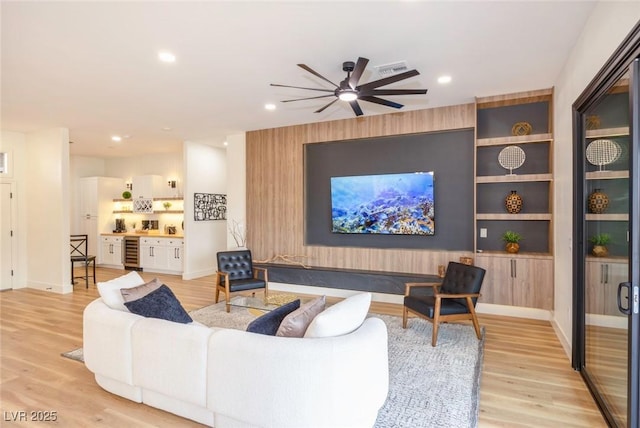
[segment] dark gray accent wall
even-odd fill
[[[415,134],[355,140],[346,140],[321,143],[306,144],[304,149],[305,163],[305,244],[312,245],[382,248],[437,249],[453,251],[473,251],[473,199],[474,173],[473,169],[474,141],[473,130],[458,130],[448,132]],[[336,176],[363,175],[412,172],[434,170],[435,194],[435,236],[360,234],[344,234],[332,233],[331,220],[330,178]]]
[[[507,135],[511,135],[511,131],[514,124],[518,122],[528,122],[532,127],[531,134],[543,134],[549,132],[549,102],[538,102],[525,104],[479,109],[477,113],[477,122],[478,138],[486,138],[503,137]]]

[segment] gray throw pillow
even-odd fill
[[[325,309],[326,303],[326,296],[321,296],[300,306],[300,308],[292,312],[286,316],[280,325],[275,336],[294,337],[303,337],[308,327],[315,317]]]
[[[159,288],[163,285],[158,278],[154,278],[153,280],[147,283],[131,288],[124,288],[119,290],[125,302],[137,300],[145,296],[151,292]]]
[[[290,313],[300,307],[300,300],[298,299],[281,306],[265,314],[251,322],[245,331],[274,336],[283,319]]]

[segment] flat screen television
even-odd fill
[[[435,235],[434,198],[434,171],[420,172],[351,176],[331,177],[331,213],[333,233],[358,234]]]

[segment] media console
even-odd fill
[[[268,269],[269,282],[273,282],[351,290],[404,295],[406,282],[440,282],[440,278],[435,275],[425,275],[406,273],[319,267],[304,267],[296,265],[267,263],[265,264],[255,263],[254,266]]]

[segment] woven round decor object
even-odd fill
[[[516,169],[522,166],[526,158],[525,153],[523,149],[517,146],[507,146],[501,150],[498,156],[498,161],[500,165],[504,168],[509,170],[511,175],[513,169]]]
[[[592,130],[600,128],[600,120],[599,116],[595,115],[590,115],[585,118],[585,125],[587,130]]]
[[[604,213],[607,209],[609,205],[609,198],[602,190],[598,188],[591,193],[588,198],[588,207],[590,212],[596,214],[600,214]]]
[[[527,122],[517,122],[512,126],[512,130],[511,131],[513,136],[520,136],[529,135],[532,131],[532,125]]]
[[[618,160],[622,152],[622,148],[616,141],[605,139],[598,139],[589,143],[586,149],[586,159],[592,164],[601,167],[612,163]]]
[[[505,198],[505,206],[508,213],[514,214],[518,214],[521,210],[523,206],[523,200],[521,196],[517,194],[516,190],[512,190],[510,194]]]

